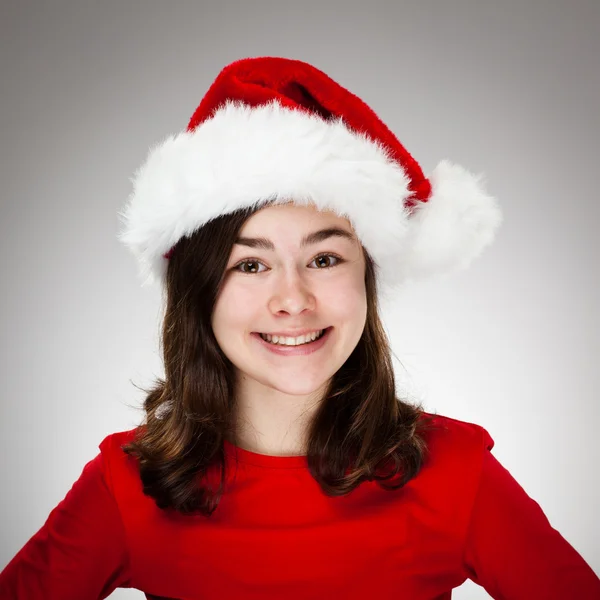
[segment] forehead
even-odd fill
[[[292,201],[288,202],[266,206],[260,209],[247,220],[241,230],[243,232],[260,228],[264,228],[272,226],[283,227],[291,225],[309,228],[331,226],[336,226],[354,232],[351,222],[347,218],[340,216],[333,211],[319,209],[312,204],[304,205],[297,204]]]

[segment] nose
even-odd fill
[[[295,271],[281,276],[275,285],[273,292],[269,300],[269,308],[275,314],[282,311],[292,314],[299,314],[306,310],[314,310],[316,304],[316,300],[314,292],[302,277],[302,276]]]

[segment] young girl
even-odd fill
[[[443,161],[428,178],[390,130],[365,103],[312,65],[276,57],[238,60],[221,71],[190,120],[187,130],[154,148],[135,177],[120,236],[137,256],[145,282],[161,281],[167,296],[162,340],[165,374],[146,397],[144,423],[132,430],[108,435],[60,505],[0,574],[0,598],[15,600],[93,600],[107,598],[116,588],[137,588],[149,599],[423,599],[447,599],[467,578],[479,584],[494,598],[507,600],[600,599],[600,580],[574,548],[550,524],[543,511],[490,452],[495,443],[484,427],[427,412],[397,398],[389,345],[378,312],[379,298],[392,295],[404,281],[436,277],[464,268],[490,244],[503,217],[476,177],[456,165]]]

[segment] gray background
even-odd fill
[[[494,454],[542,507],[551,522],[599,574],[600,568],[598,401],[600,354],[598,240],[600,209],[597,190],[600,89],[600,4],[595,0],[546,1],[538,0],[373,2],[193,2],[107,1],[37,2],[2,2],[0,44],[2,209],[0,237],[2,288],[0,455],[1,569],[39,528],[109,433],[133,427],[142,419],[137,407],[144,395],[131,384],[146,385],[162,371],[158,347],[160,290],[141,288],[133,257],[117,242],[117,214],[130,190],[129,178],[144,159],[149,146],[182,129],[221,67],[245,56],[276,55],[309,61],[361,97],[377,111],[428,173],[444,157],[487,176],[488,188],[500,199],[506,219],[495,244],[470,269],[446,282],[409,287],[384,313],[393,344],[400,387],[441,414],[484,425],[495,440]],[[454,595],[459,599],[489,597],[483,589],[468,581]],[[116,591],[113,598],[141,598],[141,591]]]

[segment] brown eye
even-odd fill
[[[315,262],[318,264],[320,269],[329,269],[336,266],[342,260],[334,254],[322,254],[316,257],[313,262]],[[338,262],[331,264],[331,260],[332,258]]]
[[[259,261],[253,260],[248,260],[238,264],[237,266],[242,273],[250,274],[251,273],[255,273],[259,272],[258,269]],[[242,266],[245,265],[250,265],[250,269],[243,269]]]
[[[327,253],[319,255],[312,260],[311,263],[318,263],[317,270],[325,270],[337,266],[346,261],[335,254]],[[244,274],[255,274],[265,272],[258,270],[258,266],[264,264],[256,259],[248,259],[240,262],[231,269]],[[243,268],[244,265],[249,265],[248,269]],[[337,262],[331,263],[331,258],[332,258]]]

